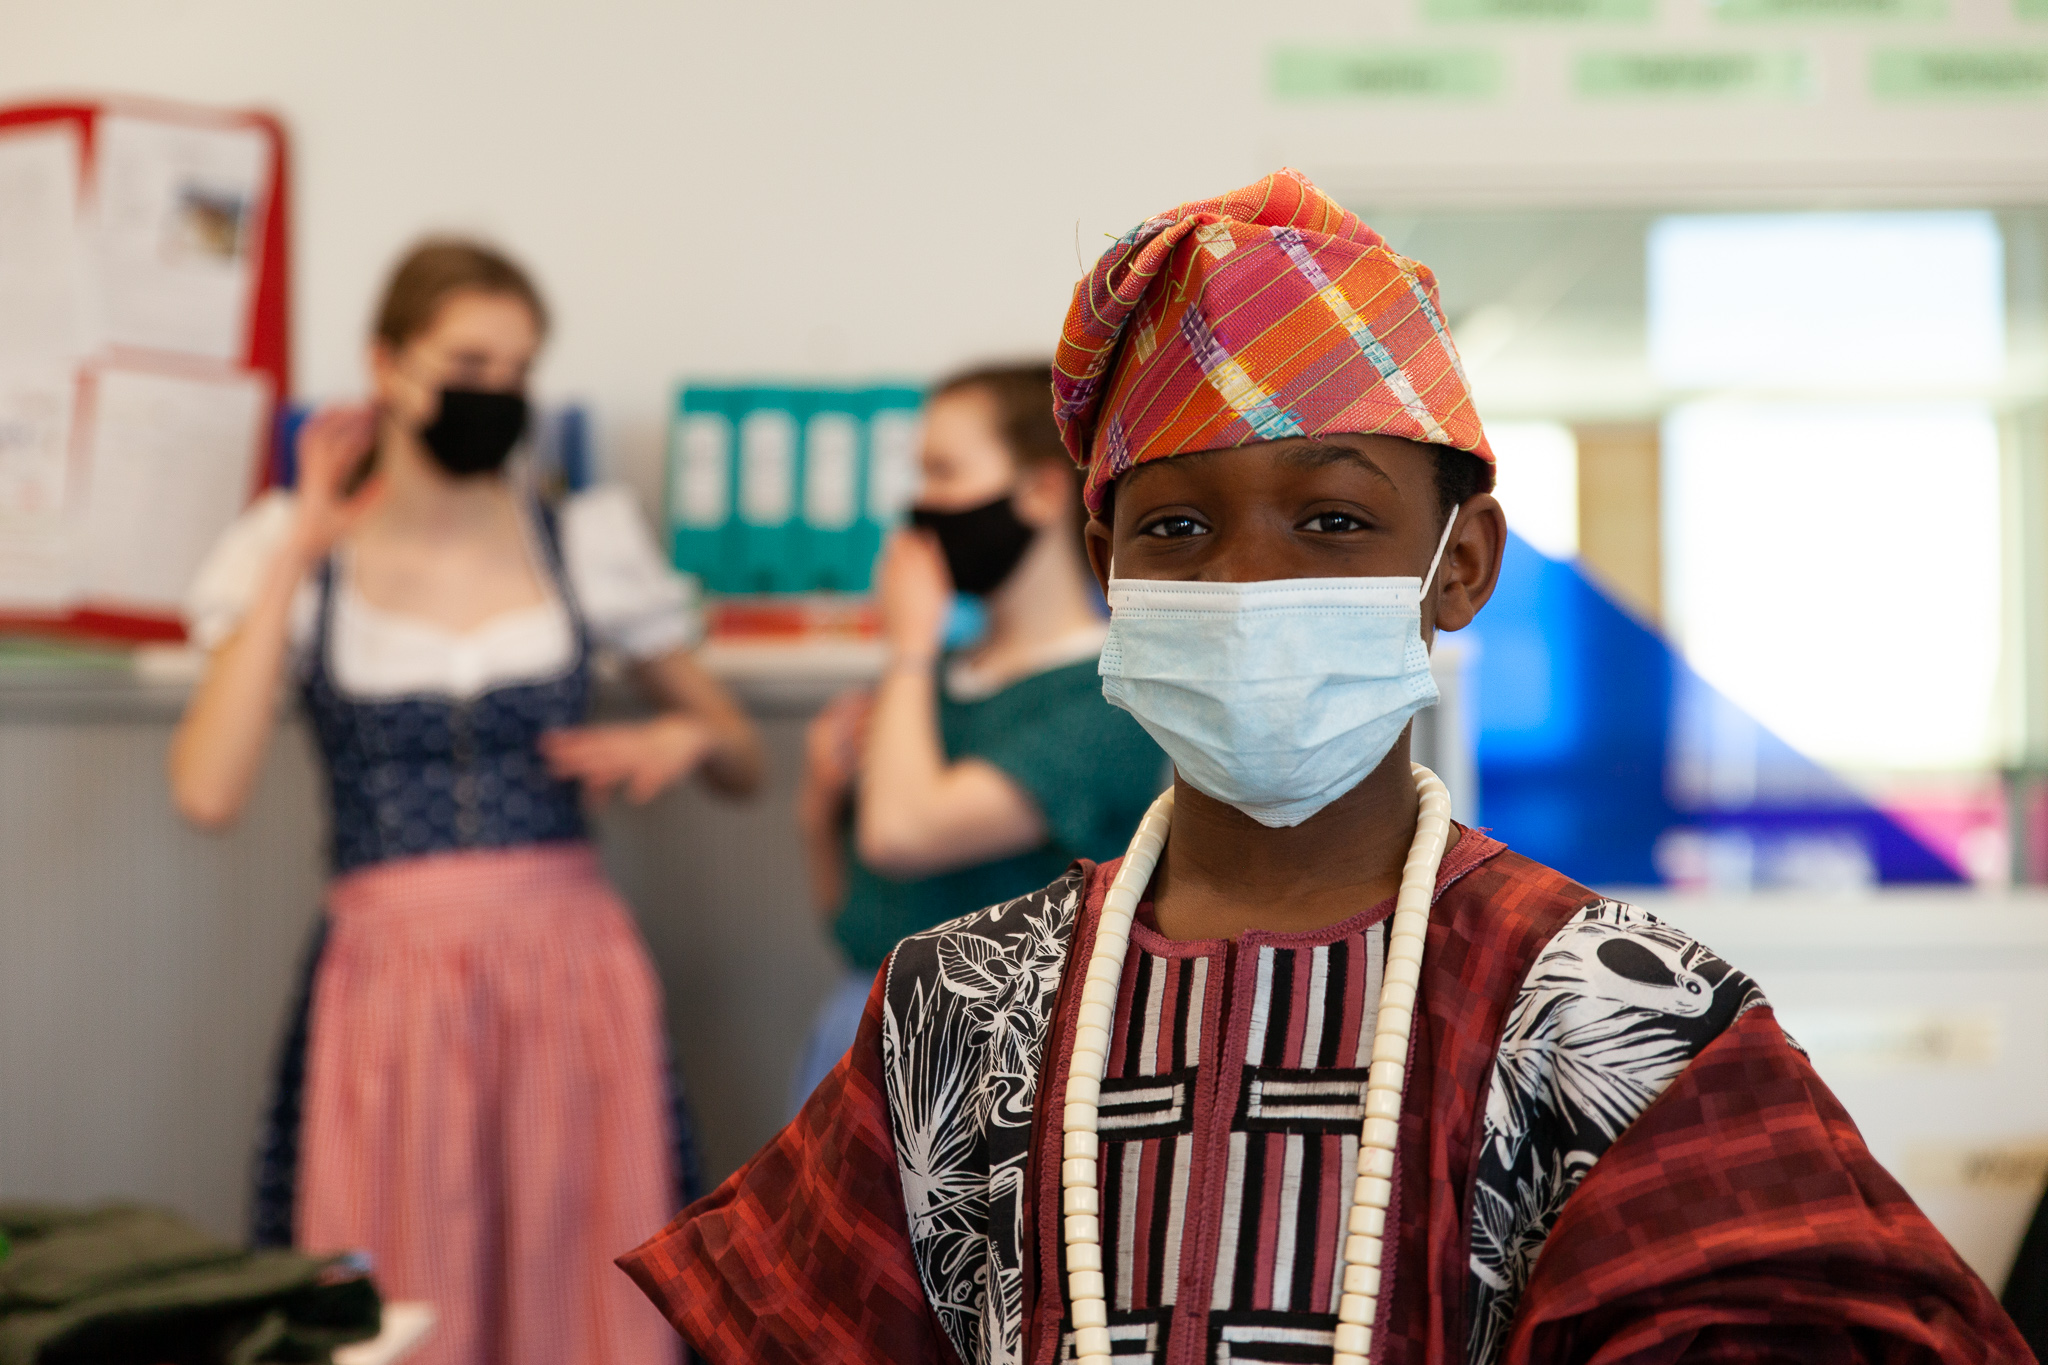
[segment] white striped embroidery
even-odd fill
[[[1260,1365],[1266,1361],[1277,1365],[1319,1358],[1334,1347],[1335,1336],[1333,1330],[1244,1323],[1225,1323],[1220,1329],[1214,1360],[1216,1365]]]
[[[1150,1322],[1110,1324],[1107,1330],[1111,1340],[1111,1352],[1120,1365],[1151,1365],[1159,1356],[1159,1324]],[[1057,1360],[1061,1365],[1070,1365],[1075,1360],[1073,1332],[1063,1332]]]
[[[1177,1302],[1187,1203],[1194,1141],[1191,1133],[1174,1139],[1171,1144],[1173,1160],[1166,1228],[1162,1248],[1160,1305],[1169,1307]],[[1186,988],[1187,1020],[1182,1054],[1191,1065],[1199,1058],[1205,1006],[1209,958],[1201,957],[1187,964],[1189,974]]]
[[[1303,1194],[1302,1177],[1304,1136],[1290,1133],[1285,1139],[1281,1186],[1278,1193],[1279,1213],[1271,1288],[1271,1308],[1284,1313],[1292,1308],[1291,1294],[1294,1276],[1294,1264]]]
[[[1234,1131],[1230,1134],[1223,1216],[1218,1245],[1222,1248],[1235,1248],[1239,1243],[1246,1159],[1250,1133]],[[1219,1254],[1217,1260],[1211,1310],[1220,1311],[1230,1308],[1234,1289],[1235,1255]]]
[[[1099,1103],[1098,1130],[1105,1138],[1135,1130],[1180,1125],[1188,1111],[1187,1084],[1178,1080],[1168,1084],[1125,1089],[1113,1082],[1102,1092]]]
[[[1139,1237],[1149,1235],[1149,1226],[1139,1227],[1138,1202],[1142,1171],[1143,1146],[1135,1141],[1123,1146],[1121,1169],[1121,1185],[1118,1216],[1116,1307],[1124,1311],[1131,1310],[1135,1269],[1135,1250]]]
[[[1341,1137],[1341,1156],[1339,1170],[1343,1172],[1355,1171],[1358,1154],[1359,1136],[1357,1132],[1348,1132]],[[1333,1257],[1329,1302],[1334,1305],[1340,1301],[1345,1268],[1343,1257]],[[1351,1191],[1347,1190],[1338,1214],[1347,1224],[1351,1211]]]
[[[1307,1076],[1291,1071],[1283,1075],[1254,1075],[1248,1077],[1245,1116],[1249,1120],[1284,1121],[1345,1122],[1357,1125],[1364,1117],[1365,1078],[1362,1074]]]
[[[1326,991],[1328,980],[1331,948],[1327,945],[1312,949],[1310,956],[1310,978],[1306,1004],[1303,1050],[1299,1065],[1305,1070],[1318,1066],[1326,1006]]]
[[[1168,971],[1164,962],[1154,960],[1150,974],[1150,984],[1145,1005],[1144,1022],[1141,1037],[1141,1052],[1132,1071],[1140,1075],[1156,1075],[1159,1069],[1157,1063],[1160,1020]]]
[[[1168,1221],[1164,1242],[1161,1304],[1169,1306],[1177,1302],[1184,1220],[1193,1145],[1192,1139],[1182,1138],[1173,1142],[1174,1160]]]
[[[1362,1019],[1371,1022],[1377,1018],[1384,973],[1385,955],[1385,941],[1389,926],[1384,922],[1366,931],[1364,936],[1367,960],[1367,971]],[[1370,1067],[1373,1029],[1369,1022],[1360,1025],[1352,1066],[1362,1068]]]
[[[1269,947],[1262,947],[1257,950],[1255,991],[1245,1055],[1247,1059],[1260,1059],[1265,1054],[1266,1036],[1271,1014],[1275,950]]]

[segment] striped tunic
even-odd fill
[[[1153,928],[1149,905],[1133,929],[1100,1105],[1100,1194],[1109,1331],[1119,1361],[1292,1361],[1329,1358],[1342,1270],[1336,1252],[1349,1208],[1391,902],[1329,928],[1305,934],[1246,933],[1238,940],[1171,942]],[[1073,1358],[1071,1321],[1062,1324],[1060,1360]]]
[[[1679,932],[1465,830],[1440,867],[1410,1047],[1372,1365],[1563,1365],[1567,1362],[1797,1359],[2016,1365],[2030,1356],[1995,1301],[1879,1166],[1747,977]],[[1073,1356],[1061,1231],[1061,1115],[1083,978],[1113,867],[1081,864],[1047,888],[904,940],[875,989],[856,1044],[788,1127],[738,1172],[619,1263],[713,1365],[1050,1365]],[[1141,924],[1133,930],[1101,1110],[1099,1186],[1109,1330],[1117,1363],[1327,1362],[1334,1346],[1334,1256],[1347,1193],[1389,904],[1318,933],[1174,944]]]

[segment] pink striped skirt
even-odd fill
[[[341,877],[328,891],[329,934],[314,986],[297,1216],[298,1242],[311,1251],[367,1250],[385,1298],[433,1303],[440,1323],[408,1365],[613,1365],[676,1361],[679,1339],[612,1261],[659,1229],[672,1213],[661,991],[635,926],[587,845],[569,844],[435,855],[376,866]]]

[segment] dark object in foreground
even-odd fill
[[[2001,1301],[2030,1347],[2038,1357],[2048,1358],[2048,1193],[2044,1195],[2025,1234],[2005,1286]]]
[[[253,1365],[257,1362],[328,1362],[335,1347],[375,1337],[381,1324],[381,1301],[366,1272],[348,1258],[322,1258],[276,1250],[249,1252],[219,1241],[168,1210],[117,1204],[88,1208],[0,1203],[0,1230],[12,1243],[12,1252],[0,1266],[0,1365]]]

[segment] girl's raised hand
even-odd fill
[[[926,531],[904,528],[894,531],[885,546],[876,573],[876,594],[882,622],[882,632],[895,664],[925,666],[939,655],[953,588],[946,562],[935,536]]]
[[[374,474],[357,489],[349,486],[374,447],[377,425],[376,409],[368,403],[324,407],[305,422],[297,437],[296,549],[308,560],[324,557],[365,515],[380,495],[383,487]]]

